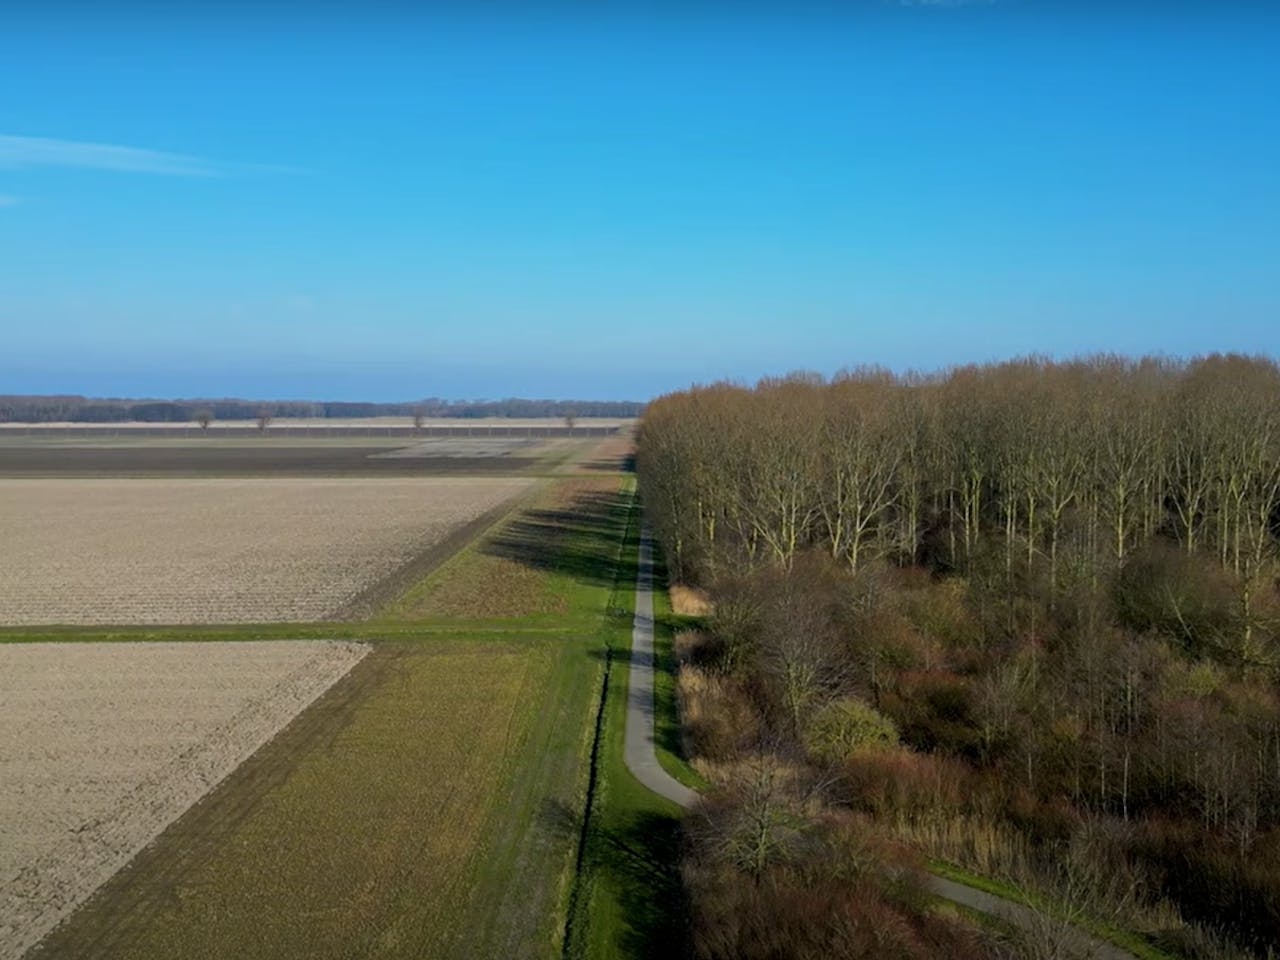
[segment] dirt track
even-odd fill
[[[170,824],[358,662],[367,652],[365,645],[341,642],[280,641],[249,643],[0,644],[0,713],[5,719],[0,741],[0,960],[16,959]]]

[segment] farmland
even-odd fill
[[[454,478],[359,480],[307,478],[202,479],[0,480],[0,525],[6,532],[6,550],[0,562],[0,622],[14,624],[152,624],[311,621],[341,616],[367,590],[446,539],[448,535],[527,489],[530,481],[512,478]]]
[[[492,437],[477,429],[477,435],[418,438],[404,434],[398,437],[322,435],[282,436],[274,434],[228,438],[220,435],[186,436],[171,430],[139,437],[140,430],[61,435],[59,430],[46,430],[44,436],[32,437],[13,430],[0,433],[0,477],[34,478],[71,477],[191,477],[346,476],[363,478],[538,474],[555,465],[561,458],[581,447],[581,441],[563,438]]]
[[[6,736],[0,744],[0,890],[0,957],[16,957],[193,803],[362,658],[369,648],[346,642],[271,642],[251,644],[54,644],[0,645],[0,700],[4,705]]]
[[[607,647],[615,641],[631,568],[619,558],[631,513],[630,483],[620,471],[627,444],[599,439],[541,448],[535,472],[498,477],[336,478],[304,469],[287,478],[230,477],[3,480],[6,490],[28,484],[47,493],[64,484],[118,487],[128,523],[80,543],[93,545],[146,528],[150,489],[289,489],[277,509],[299,503],[295,532],[244,534],[249,541],[285,541],[296,559],[331,523],[347,524],[328,551],[351,565],[385,510],[390,528],[430,525],[407,492],[399,507],[385,502],[400,489],[446,491],[455,504],[492,487],[492,506],[424,550],[429,563],[409,562],[339,621],[304,623],[300,612],[278,621],[183,616],[186,626],[153,625],[136,613],[121,626],[0,627],[0,638],[177,640],[197,658],[213,638],[236,638],[245,651],[259,648],[263,637],[329,637],[367,640],[370,652],[350,672],[243,763],[105,884],[34,950],[31,957],[280,956],[551,957],[561,953],[587,799],[588,769]],[[176,512],[153,528],[185,544],[173,550],[173,564],[195,551],[191,534],[171,532],[205,519],[225,531],[240,500],[231,495],[187,513],[184,504],[204,498],[173,496]],[[340,504],[311,502],[309,488],[340,491],[374,519],[347,523]],[[431,465],[451,455],[429,442],[380,448]],[[180,445],[147,439],[133,449],[172,449]],[[304,580],[303,567],[293,567],[280,588]],[[163,588],[186,579],[168,571],[155,583]],[[472,456],[487,438],[452,451]],[[97,523],[113,512],[98,504]]]
[[[489,821],[530,729],[530,696],[545,691],[555,656],[546,644],[477,644],[382,645],[297,729],[289,729],[177,825],[166,843],[144,854],[92,901],[83,915],[46,942],[42,955],[180,956],[273,956],[344,957],[372,952],[447,955],[460,937],[475,863],[484,846]]]

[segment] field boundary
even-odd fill
[[[209,727],[197,742],[166,759],[105,808],[99,810],[22,869],[0,899],[7,912],[26,901],[26,934],[21,923],[17,929],[18,941],[24,948],[11,956],[42,956],[45,943],[70,917],[101,902],[138,863],[155,862],[155,849],[182,824],[209,812],[215,797],[252,770],[256,759],[292,729],[305,725],[314,708],[347,682],[375,652],[373,645],[345,642],[356,656],[333,681],[311,695],[320,674],[310,663],[292,670],[215,726]],[[187,828],[187,836],[208,843],[212,831]],[[295,754],[286,752],[272,772],[287,775],[285,767]],[[232,790],[248,804],[262,794]],[[228,767],[226,749],[238,759]],[[79,885],[87,877],[94,878],[92,887]],[[10,956],[5,944],[0,944],[0,956]],[[283,723],[272,722],[273,715],[287,717]],[[198,846],[182,848],[188,853],[202,849]],[[100,927],[107,935],[112,928],[109,923]],[[182,857],[183,864],[191,862],[191,856]]]
[[[538,490],[544,486],[544,482],[537,482],[531,490],[521,491],[477,517],[452,531],[440,541],[431,545],[377,582],[366,587],[354,597],[342,604],[325,619],[338,622],[364,621],[375,617],[419,581],[425,578],[473,541],[482,537],[491,528],[500,524]]]

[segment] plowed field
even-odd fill
[[[303,478],[259,479],[0,479],[0,624],[176,624],[313,621],[340,617],[369,590],[445,541],[448,536],[528,488],[532,480],[512,478],[336,479]]]

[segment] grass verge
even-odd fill
[[[563,956],[572,960],[613,960],[617,958],[680,957],[688,954],[687,910],[679,874],[680,808],[643,787],[625,767],[624,754],[628,661],[634,602],[634,576],[638,555],[638,511],[628,531],[625,561],[618,566],[630,576],[621,580],[605,635],[612,662],[600,715],[600,733],[596,746],[597,782],[588,815],[583,862],[568,923]]]

